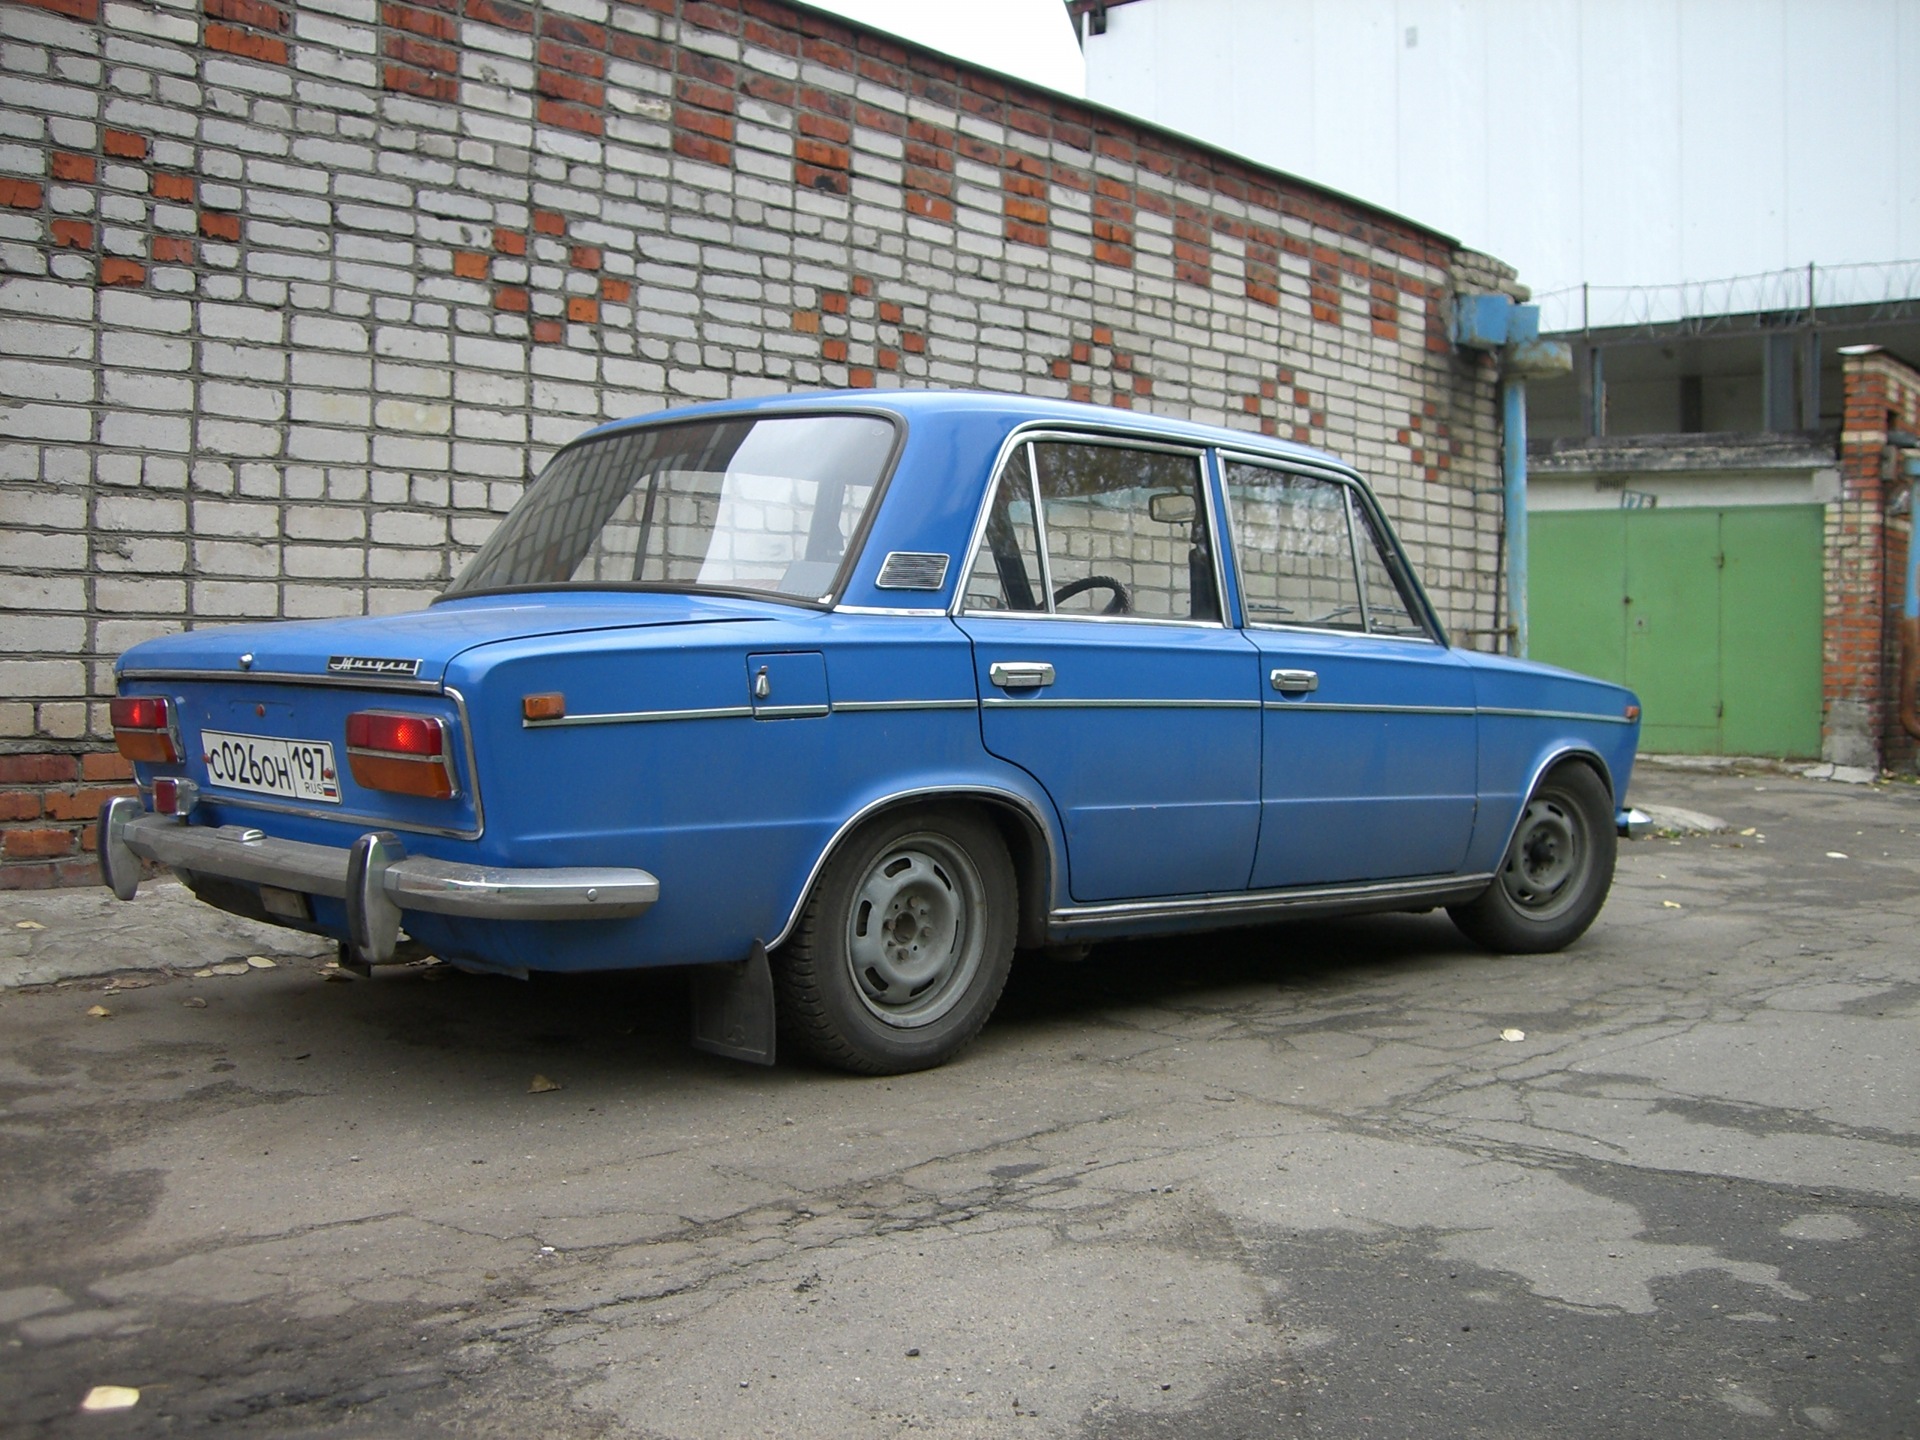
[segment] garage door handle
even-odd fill
[[[1319,683],[1317,672],[1303,669],[1274,669],[1270,674],[1270,682],[1273,689],[1284,694],[1301,694],[1310,693],[1318,689]]]
[[[993,662],[989,669],[989,678],[994,685],[1007,690],[1041,688],[1055,683],[1055,669],[1049,662]]]

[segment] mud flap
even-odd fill
[[[746,961],[701,965],[692,976],[693,1047],[721,1056],[769,1066],[775,1062],[775,1024],[774,993],[769,960],[764,945],[756,940]]]

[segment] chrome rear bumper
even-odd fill
[[[659,899],[659,881],[645,870],[609,867],[505,868],[406,856],[402,841],[390,832],[369,832],[345,848],[278,839],[246,826],[189,826],[181,818],[146,813],[138,799],[120,796],[101,808],[98,849],[106,883],[122,900],[134,898],[143,859],[189,873],[342,900],[346,906],[353,943],[364,959],[377,963],[392,956],[403,910],[498,920],[566,920],[623,918],[641,914]]]

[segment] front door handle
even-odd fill
[[[1270,672],[1270,682],[1273,689],[1284,694],[1304,694],[1316,691],[1320,682],[1316,671],[1302,669],[1275,669]]]
[[[1054,684],[1055,668],[1047,662],[993,662],[989,669],[989,678],[994,685],[1007,690],[1040,688]]]

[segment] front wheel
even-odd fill
[[[966,811],[906,813],[881,821],[854,837],[827,865],[815,887],[794,935],[777,957],[775,970],[783,1029],[807,1051],[824,1063],[862,1074],[892,1074],[933,1067],[947,1060],[975,1036],[993,1009],[1008,977],[1015,935],[1016,879],[1005,846],[991,824]]]
[[[1585,932],[1597,915],[1609,891],[1615,864],[1617,839],[1612,802],[1600,778],[1585,764],[1569,761],[1544,776],[1528,800],[1495,880],[1471,902],[1449,908],[1449,915],[1464,934],[1491,949],[1509,953],[1545,953],[1561,949]]]

